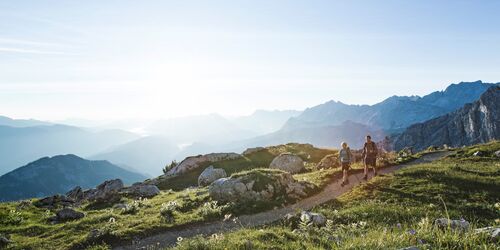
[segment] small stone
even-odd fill
[[[460,230],[465,231],[469,229],[470,224],[468,221],[464,220],[450,220],[446,218],[442,218],[434,220],[436,221],[433,223],[440,228],[445,229],[449,227],[453,230]]]
[[[85,215],[82,213],[69,208],[65,208],[63,209],[58,211],[56,214],[57,221],[62,221],[75,220],[83,218]]]
[[[480,157],[484,156],[486,154],[482,151],[476,151],[473,155],[473,156]]]

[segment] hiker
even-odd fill
[[[346,142],[342,142],[341,145],[341,149],[339,152],[339,159],[342,169],[343,175],[343,179],[341,185],[342,186],[343,186],[349,183],[348,178],[348,171],[353,158],[351,151]]]
[[[368,166],[372,167],[374,172],[374,176],[378,175],[377,174],[376,163],[376,159],[378,152],[378,150],[376,144],[371,140],[371,136],[367,134],[365,144],[364,144],[362,156],[364,160],[364,175],[363,179],[367,181],[368,175]]]

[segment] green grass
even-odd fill
[[[288,152],[296,154],[302,158],[306,163],[306,165],[314,165],[320,161],[325,155],[335,153],[335,150],[316,148],[308,144],[289,143],[289,144],[268,147],[263,150],[254,153],[244,157],[232,160],[226,160],[213,163],[205,163],[198,168],[179,176],[167,179],[157,185],[161,190],[180,190],[192,186],[197,186],[198,177],[206,167],[212,165],[216,168],[221,168],[225,170],[228,175],[257,168],[267,168],[275,157],[282,153]]]
[[[492,242],[486,234],[474,234],[473,228],[500,225],[500,161],[491,157],[475,157],[472,161],[469,156],[479,148],[486,152],[495,152],[500,146],[499,141],[488,144],[461,149],[457,152],[468,152],[433,163],[412,166],[390,175],[376,177],[369,182],[356,187],[351,191],[328,203],[315,208],[314,211],[324,214],[329,220],[326,226],[319,228],[302,223],[278,223],[274,225],[256,228],[243,228],[237,231],[207,238],[199,237],[181,241],[175,249],[398,249],[414,245],[422,249],[500,249],[498,243]],[[471,230],[463,232],[449,229],[438,229],[433,224],[434,219],[449,217],[453,219],[464,219],[472,223]]]
[[[18,203],[0,203],[0,234],[8,234],[15,243],[9,245],[9,249],[64,249],[77,248],[102,242],[112,243],[118,241],[129,240],[134,236],[140,236],[166,230],[172,227],[205,221],[208,219],[203,216],[203,205],[210,200],[205,189],[190,189],[182,192],[164,192],[153,198],[141,201],[142,204],[135,213],[126,213],[119,209],[114,209],[110,206],[96,209],[90,204],[85,205],[78,209],[86,214],[84,219],[51,225],[46,219],[54,215],[54,211],[37,208],[29,204],[24,208],[17,208]],[[160,215],[161,205],[170,201],[176,201],[179,205],[174,213],[175,221],[171,222],[164,221]],[[106,232],[103,237],[94,241],[90,241],[86,238],[92,229],[96,229]],[[134,201],[125,198],[124,201],[130,204]],[[9,211],[16,211],[15,215]],[[11,217],[20,217],[18,219]]]

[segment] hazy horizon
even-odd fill
[[[300,110],[332,100],[353,104],[374,104],[394,95],[424,95],[462,81],[498,82],[500,78],[498,67],[500,60],[500,20],[494,17],[500,8],[500,2],[430,1],[407,2],[389,1],[372,2],[362,1],[337,2],[329,1],[296,2],[286,1],[210,1],[147,1],[103,1],[65,2],[45,0],[44,1],[0,2],[0,115],[23,119],[30,118],[54,121],[68,119],[111,120],[134,119],[158,119],[215,113],[226,116],[247,115],[257,110]]]

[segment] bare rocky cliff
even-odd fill
[[[498,85],[489,88],[486,92],[481,95],[480,99],[473,103],[464,105],[461,109],[427,121],[422,123],[415,124],[409,127],[400,135],[394,140],[394,149],[399,150],[405,147],[412,147],[416,150],[421,150],[431,146],[441,146],[444,144],[455,147],[487,142],[493,140],[500,139],[500,88]]]

